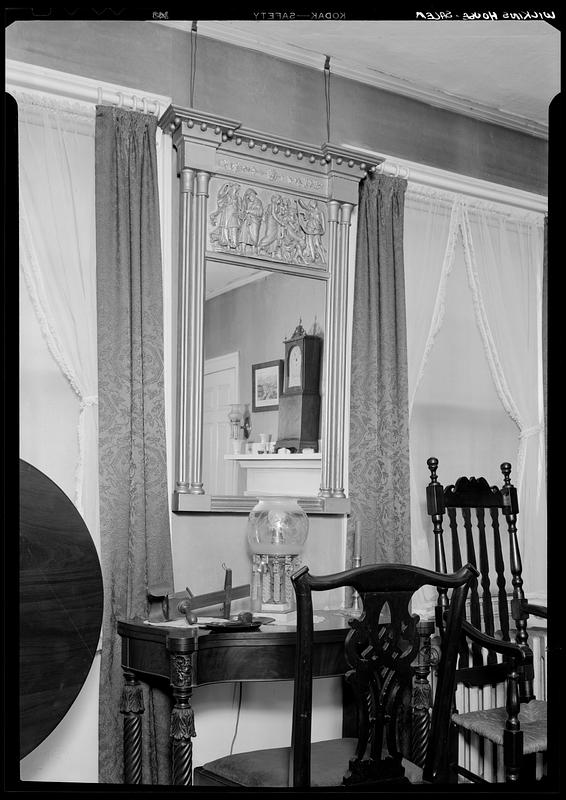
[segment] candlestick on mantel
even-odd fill
[[[361,562],[361,530],[360,523],[358,520],[355,525],[354,546],[354,561],[359,560],[359,564],[355,564],[355,566],[360,566]]]
[[[361,567],[361,530],[359,521],[355,522],[354,541],[353,568]],[[360,605],[360,598],[358,593],[354,588],[352,596],[352,611],[359,611]]]

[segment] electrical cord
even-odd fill
[[[240,718],[241,707],[242,703],[242,682],[240,681],[235,685],[234,690],[234,694],[233,703],[234,703],[236,692],[238,692],[238,702],[236,718],[236,722],[233,736],[230,748],[230,755],[234,754],[233,753],[233,749],[237,735]]]

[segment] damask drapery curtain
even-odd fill
[[[100,691],[100,782],[123,783],[122,756],[122,717],[118,710],[136,709],[143,700],[143,764],[142,783],[168,783],[170,779],[168,749],[169,698],[163,691],[143,685],[124,694],[119,641],[116,631],[117,618],[147,617],[147,590],[150,585],[173,586],[166,475],[165,422],[163,375],[163,319],[161,255],[156,154],[156,117],[113,107],[97,106],[95,158],[98,336],[100,523],[105,600]]]
[[[362,563],[389,562],[409,563],[411,557],[409,495],[408,387],[403,250],[403,223],[406,180],[370,173],[360,184],[354,293],[352,344],[349,461],[349,492],[352,505],[351,526],[360,523]],[[352,536],[350,531],[347,563],[351,563]]]

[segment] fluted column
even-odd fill
[[[336,397],[335,426],[337,433],[335,467],[332,496],[341,498],[345,497],[344,482],[345,417],[347,344],[345,336],[336,339]],[[338,230],[338,267],[337,272],[338,278],[336,292],[336,304],[335,311],[339,330],[346,330],[346,324],[348,289],[348,268],[349,234],[350,224],[353,207],[352,203],[341,203]]]
[[[180,187],[179,258],[178,293],[178,334],[177,357],[177,384],[176,403],[178,435],[176,439],[176,491],[183,493],[189,493],[188,449],[190,440],[190,418],[188,414],[188,399],[189,387],[185,379],[188,373],[190,333],[190,304],[189,300],[190,284],[190,233],[192,229],[192,199],[194,176],[194,170],[183,168],[180,173]]]
[[[176,488],[179,493],[204,494],[202,478],[202,422],[204,343],[203,330],[207,207],[210,173],[203,170],[197,171],[184,167],[181,171],[181,218],[180,222],[179,325],[177,408],[179,433]]]
[[[331,199],[328,203],[328,260],[330,275],[328,282],[326,295],[325,326],[327,331],[324,352],[324,359],[325,391],[323,409],[322,442],[321,487],[319,493],[321,497],[331,497],[333,492],[335,469],[335,455],[336,429],[334,420],[335,416],[336,394],[336,379],[334,367],[337,344],[336,327],[334,323],[336,313],[335,308],[337,300],[337,284],[339,277],[337,268],[338,238],[338,224],[340,213],[340,203]]]
[[[328,282],[326,302],[327,338],[325,345],[325,363],[326,391],[323,410],[323,434],[322,475],[320,496],[325,497],[344,498],[344,445],[347,348],[346,338],[343,334],[346,322],[348,289],[348,262],[349,230],[353,204],[332,199],[328,204],[329,252],[329,265],[330,277]]]

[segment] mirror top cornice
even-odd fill
[[[376,156],[371,160],[346,146],[325,142],[319,146],[244,127],[239,121],[191,108],[170,105],[159,121],[160,128],[172,135],[174,145],[178,148],[180,144],[207,144],[218,150],[218,156],[237,156],[249,160],[268,162],[274,166],[296,170],[322,178],[336,176],[352,180],[357,185],[367,172],[374,171],[384,159]],[[299,190],[329,197],[328,185],[321,183],[320,187],[298,186]],[[214,171],[227,174],[235,168],[220,163],[217,158]],[[186,159],[180,166],[190,166]]]

